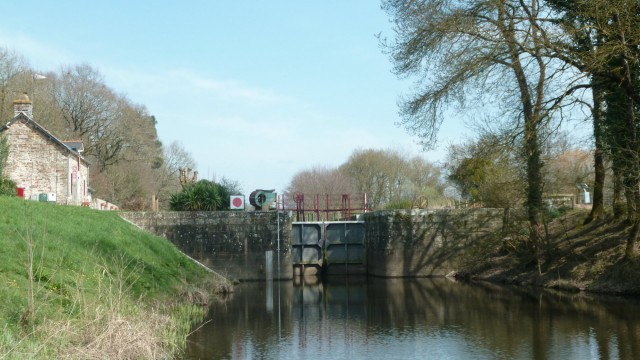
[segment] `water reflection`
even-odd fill
[[[350,277],[329,279],[324,283],[313,277],[294,282],[246,283],[239,285],[230,299],[210,306],[210,321],[189,337],[187,358],[194,359],[379,359],[442,359],[640,359],[640,301],[631,299],[535,291],[519,288],[506,288],[490,284],[474,284],[458,283],[443,279],[387,279]]]

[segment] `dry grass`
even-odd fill
[[[18,343],[15,351],[5,353],[1,358],[47,358],[70,359],[168,359],[173,358],[183,350],[189,332],[195,324],[201,322],[206,314],[206,307],[187,304],[168,306],[164,308],[140,307],[129,304],[124,312],[116,313],[105,307],[98,306],[94,308],[94,317],[61,321],[45,321],[35,330],[40,334],[49,334],[43,339],[38,339],[39,348],[29,347]]]
[[[624,259],[624,251],[628,228],[622,223],[607,219],[586,225],[581,224],[589,213],[585,210],[575,210],[556,218],[548,224],[549,247],[543,251],[540,267],[541,274],[533,261],[512,248],[506,250],[503,245],[493,253],[479,258],[469,263],[466,270],[461,272],[464,276],[476,279],[545,287],[576,291],[584,290],[598,292],[634,294],[640,293],[640,259]],[[517,236],[512,236],[511,241],[517,241]]]
[[[233,284],[226,278],[213,274],[212,276],[206,279],[203,283],[189,287],[180,293],[180,298],[182,303],[194,305],[205,306],[209,304],[213,295],[219,296],[220,295],[226,295],[233,292]]]
[[[71,301],[74,315],[69,315],[56,319],[44,319],[33,327],[33,332],[18,338],[0,338],[0,359],[21,358],[98,359],[171,359],[184,350],[187,336],[195,324],[203,321],[207,308],[203,306],[209,302],[213,294],[209,291],[194,287],[169,302],[149,301],[145,299],[132,297],[131,284],[136,282],[143,270],[139,265],[124,261],[121,257],[115,256],[109,262],[116,264],[115,270],[108,271],[104,265],[97,266],[95,272],[101,275],[94,289],[98,292],[98,296],[87,296],[85,285],[81,275],[77,276],[79,285],[68,295]],[[208,279],[203,288],[217,290],[229,290],[226,282]]]
[[[82,328],[82,333],[74,334],[76,344],[68,348],[61,357],[71,359],[157,359],[171,357],[166,352],[164,340],[158,331],[171,325],[170,317],[151,312],[143,318],[137,317],[126,318],[112,317],[104,319],[97,319]]]

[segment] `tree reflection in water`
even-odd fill
[[[640,299],[544,291],[536,289],[500,286],[486,283],[472,284],[456,282],[442,278],[430,279],[388,279],[357,277],[332,277],[323,282],[314,277],[301,280],[268,283],[258,282],[240,284],[229,299],[211,306],[209,322],[191,335],[188,340],[187,359],[278,359],[339,359],[409,359],[438,358],[493,359],[640,359]]]

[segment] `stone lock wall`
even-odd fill
[[[373,212],[365,214],[365,235],[367,247],[367,270],[369,275],[388,277],[444,276],[453,271],[457,270],[461,256],[470,243],[486,236],[493,236],[502,229],[504,209],[438,209],[436,210],[398,210]]]
[[[291,217],[286,213],[280,213],[280,239],[278,247],[278,216],[276,212],[218,211],[220,212],[122,212],[121,216],[148,231],[168,239],[182,251],[218,273],[230,279],[253,280],[265,280],[270,270],[274,279],[291,279],[293,275],[293,267],[291,261]],[[271,251],[271,269],[267,268],[267,251]],[[278,253],[280,265],[278,269]]]
[[[146,230],[169,239],[181,250],[220,274],[231,279],[250,280],[265,280],[270,269],[274,279],[291,279],[294,275],[292,248],[292,216],[280,212],[280,252],[277,243],[278,228],[276,212],[244,212],[224,211],[215,212],[122,212],[121,216]],[[504,209],[439,209],[435,210],[397,210],[372,212],[364,215],[364,245],[366,273],[373,276],[386,277],[407,277],[444,276],[459,269],[459,263],[462,256],[472,243],[486,237],[493,237],[503,229]],[[267,269],[267,251],[272,252],[272,268]],[[280,268],[276,263],[279,255]]]

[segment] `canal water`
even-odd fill
[[[209,319],[188,337],[187,359],[369,359],[640,359],[640,298],[629,298],[566,293],[515,287],[504,287],[493,284],[470,284],[441,278],[431,279],[386,279],[359,277],[328,278],[323,282],[315,278],[291,281],[241,283],[229,298],[211,305]]]

